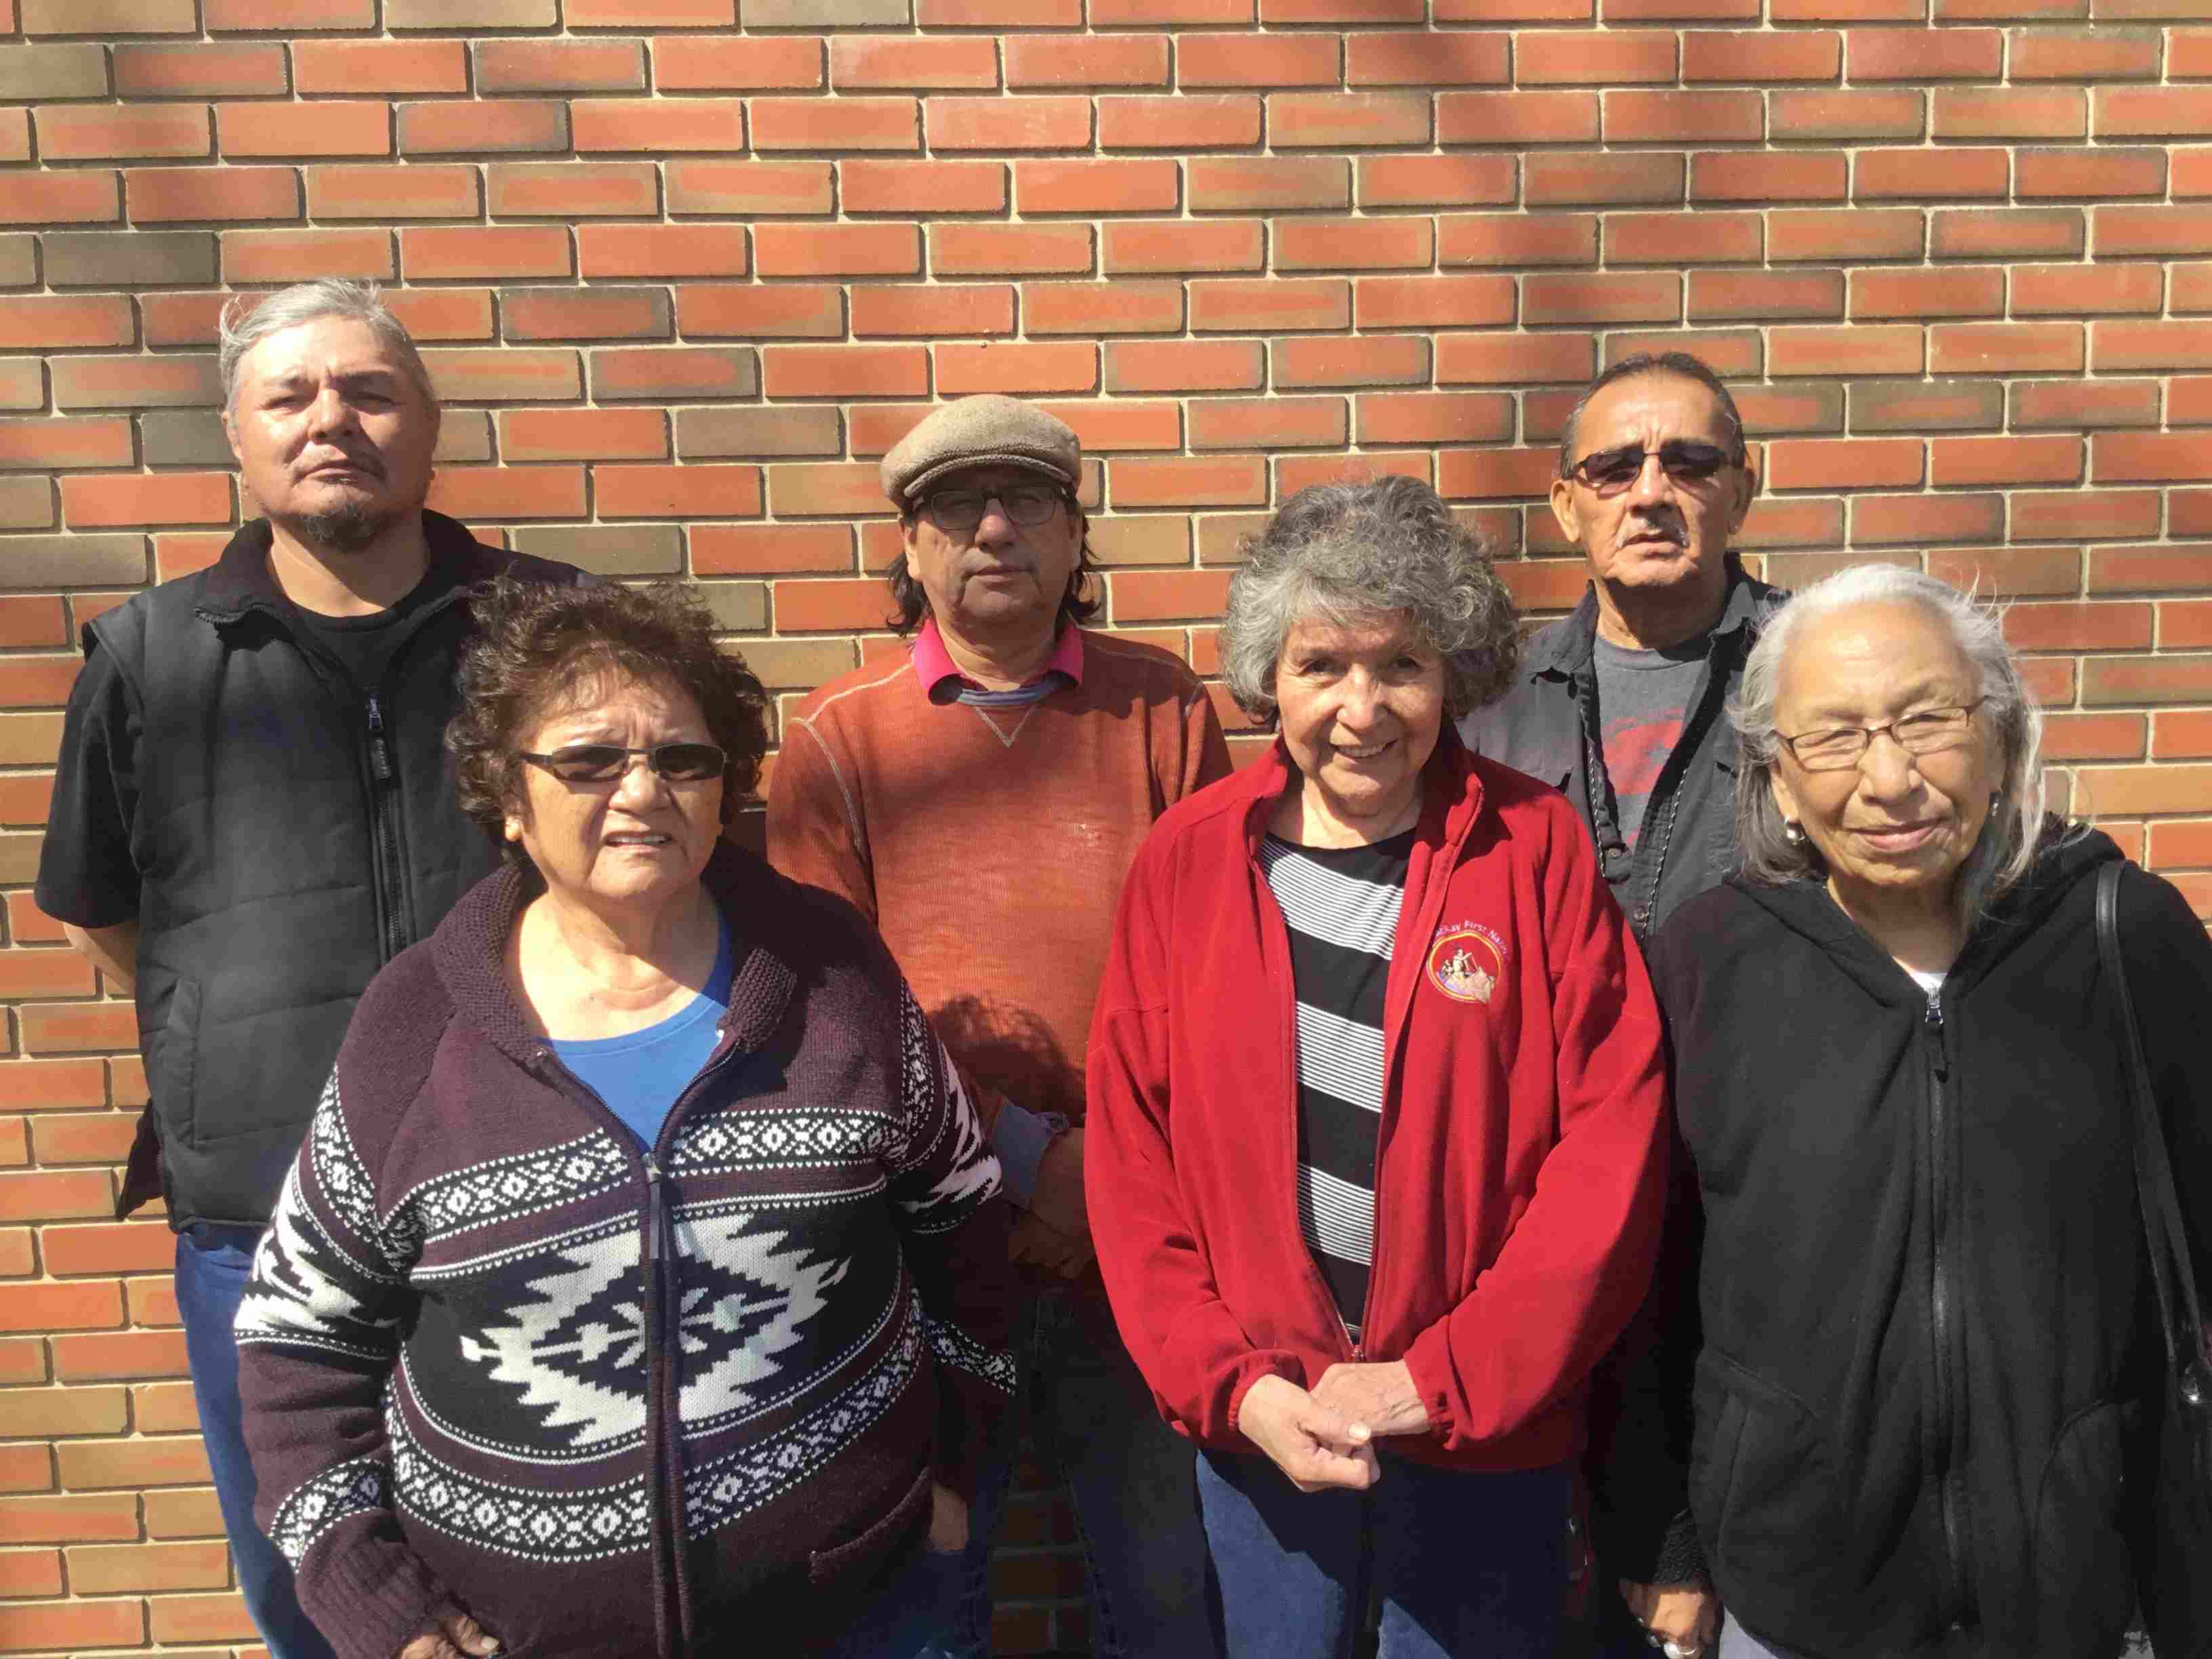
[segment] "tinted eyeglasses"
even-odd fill
[[[1959,748],[1966,743],[1973,714],[1987,699],[1983,697],[1971,703],[1929,708],[1881,726],[1868,727],[1840,726],[1810,730],[1791,736],[1777,733],[1802,769],[1811,772],[1849,770],[1861,763],[1875,735],[1885,732],[1911,756],[1924,757]]]
[[[1646,458],[1656,455],[1667,475],[1676,483],[1702,483],[1736,460],[1729,451],[1706,442],[1678,440],[1667,442],[1655,451],[1632,445],[1595,452],[1571,466],[1568,474],[1603,496],[1615,495],[1631,488],[1641,475]]]
[[[647,748],[627,748],[616,744],[585,744],[566,745],[549,753],[518,752],[520,758],[540,767],[563,782],[575,784],[613,782],[627,775],[634,757],[643,757],[649,768],[662,780],[671,782],[697,782],[723,777],[726,765],[726,751],[715,744],[695,742],[674,742]]]
[[[1046,483],[1021,483],[987,491],[957,489],[938,491],[923,498],[919,511],[939,529],[951,533],[970,531],[981,522],[990,501],[996,500],[1013,525],[1032,528],[1049,521],[1070,498],[1062,489]]]

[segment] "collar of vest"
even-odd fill
[[[208,573],[195,611],[217,625],[238,621],[255,610],[265,610],[283,618],[287,605],[274,576],[269,557],[274,530],[267,519],[255,519],[239,527]],[[465,526],[449,517],[425,509],[422,517],[430,569],[458,589],[493,578],[500,568],[493,550],[478,543]]]

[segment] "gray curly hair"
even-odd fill
[[[264,296],[241,295],[225,304],[220,319],[218,362],[226,411],[234,406],[239,371],[246,356],[263,339],[325,316],[337,316],[364,323],[384,341],[434,410],[437,402],[429,372],[406,327],[386,305],[378,285],[327,277],[292,285]]]
[[[1405,612],[1419,637],[1444,656],[1446,715],[1454,720],[1504,692],[1518,662],[1517,616],[1511,597],[1493,570],[1489,550],[1480,536],[1454,519],[1445,503],[1425,483],[1394,474],[1369,482],[1313,485],[1297,493],[1242,545],[1243,562],[1232,578],[1220,641],[1224,680],[1242,709],[1265,726],[1276,721],[1275,672],[1282,644],[1295,625],[1316,619],[1342,627],[1381,615]]]
[[[1798,592],[1773,614],[1750,653],[1729,712],[1741,739],[1744,763],[1738,773],[1736,823],[1746,875],[1774,885],[1823,873],[1825,866],[1811,841],[1791,842],[1768,781],[1782,750],[1776,723],[1780,669],[1799,631],[1824,617],[1859,605],[1914,604],[1942,623],[1973,669],[1982,714],[2001,745],[2004,768],[1991,813],[1960,872],[1958,891],[1960,915],[1970,921],[2032,868],[2046,811],[2047,787],[2041,752],[2044,717],[2003,636],[2001,613],[1941,580],[1911,568],[1878,563],[1846,568]]]

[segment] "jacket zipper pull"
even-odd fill
[[[662,1170],[650,1152],[642,1157],[648,1188],[647,1222],[644,1261],[649,1270],[653,1265],[659,1240],[662,1215]]]
[[[1933,1046],[1930,1065],[1932,1073],[1939,1084],[1948,1081],[1948,1071],[1945,1016],[1942,1003],[1941,988],[1930,995],[1924,1019],[1924,1029]]]
[[[389,781],[394,775],[385,733],[385,724],[377,696],[372,693],[367,700],[368,725],[370,736],[370,753],[374,775],[379,781]]]

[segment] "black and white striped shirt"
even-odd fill
[[[1261,866],[1288,925],[1297,1014],[1298,1078],[1298,1210],[1302,1234],[1332,1292],[1348,1331],[1357,1339],[1364,1318],[1373,1243],[1375,1163],[1382,1100],[1385,1000],[1389,970],[1413,838],[1409,831],[1372,845],[1340,848],[1305,848],[1268,836],[1261,848]]]

